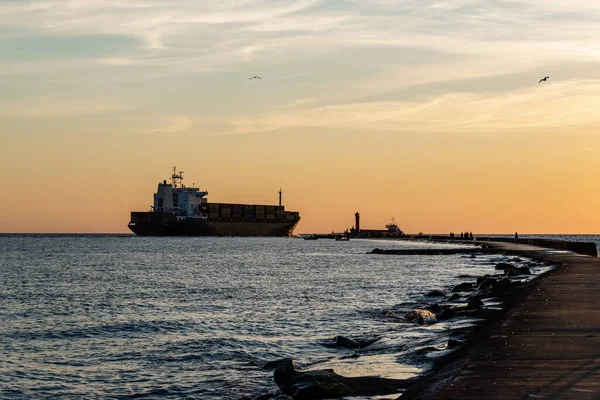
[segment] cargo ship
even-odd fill
[[[150,211],[142,212],[133,211],[128,226],[131,231],[140,236],[291,236],[293,231],[300,219],[299,212],[287,211],[281,203],[282,193],[280,188],[279,195],[279,205],[238,204],[234,203],[211,203],[207,199],[208,192],[194,187],[186,187],[182,182],[184,173],[174,168],[169,182],[165,181],[158,184],[158,188],[154,196],[154,203]]]

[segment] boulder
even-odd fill
[[[494,284],[491,291],[492,295],[497,296],[501,296],[506,294],[511,291],[512,291],[513,287],[514,286],[512,281],[508,278],[503,278]]]
[[[452,291],[453,293],[460,292],[464,292],[471,291],[475,290],[475,284],[471,282],[464,282],[454,287]]]
[[[477,277],[476,282],[477,285],[479,285],[485,281],[489,279],[496,279],[500,276],[498,275],[493,275],[488,274],[481,276]]]
[[[507,269],[505,271],[505,275],[508,276],[526,275],[530,275],[531,273],[528,267],[513,267],[515,268]]]
[[[525,267],[519,267],[512,264],[506,263],[498,263],[495,268],[497,270],[503,270],[505,274],[505,275],[509,276],[522,275],[527,275],[531,274],[529,268]]]
[[[449,298],[448,301],[452,301],[460,299],[462,297],[457,293],[452,294]]]
[[[481,289],[487,289],[494,286],[497,282],[497,278],[487,277],[486,278],[480,281],[478,278],[478,288]]]
[[[331,347],[339,347],[351,349],[359,349],[364,348],[380,340],[382,337],[377,337],[362,339],[355,340],[344,336],[338,335],[333,338],[331,342],[326,342],[325,345]]]
[[[294,361],[292,359],[288,358],[284,358],[282,359],[274,360],[265,362],[262,367],[264,369],[275,369],[278,367],[282,365],[287,365],[290,361]]]
[[[354,340],[344,336],[338,335],[333,338],[333,342],[334,342],[336,346],[343,347],[351,349],[356,349],[360,348],[360,344],[356,341]]]
[[[451,348],[450,349],[462,346],[463,344],[463,342],[454,339],[450,339],[447,344],[447,348]]]
[[[482,299],[487,297],[491,297],[491,288],[493,285],[490,286],[486,288],[482,287],[479,287],[477,291],[472,293],[469,297],[471,299]]]
[[[423,308],[426,310],[430,311],[436,315],[442,312],[443,311],[442,307],[438,304],[432,304],[425,307]]]
[[[478,298],[471,298],[468,302],[467,308],[470,309],[477,309],[481,307],[485,303]]]
[[[283,393],[292,396],[294,400],[337,398],[348,396],[379,396],[399,393],[413,383],[414,379],[403,380],[374,377],[345,377],[337,374],[331,369],[307,371],[303,372],[295,370],[293,361],[277,368],[274,373],[274,380]]]
[[[446,308],[438,315],[437,316],[438,320],[446,320],[454,317],[455,316],[456,316],[457,311],[457,307],[448,307],[450,308]]]
[[[411,310],[406,313],[404,318],[406,322],[416,322],[421,325],[426,324],[431,324],[437,322],[437,318],[436,318],[435,314],[428,310],[422,309],[414,309],[416,310]]]
[[[495,269],[498,270],[504,270],[514,268],[516,267],[512,264],[503,262],[499,262],[501,263],[496,264]]]

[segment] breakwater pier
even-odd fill
[[[468,239],[474,246],[463,246],[459,249],[446,249],[441,253],[436,249],[373,249],[369,254],[388,257],[420,254],[468,254],[477,259],[477,253],[499,254],[498,259],[510,261],[497,263],[494,270],[504,270],[504,274],[479,276],[475,282],[464,282],[454,287],[451,294],[433,290],[425,296],[436,296],[434,302],[406,312],[403,318],[405,322],[427,325],[459,318],[476,318],[480,323],[466,329],[453,329],[449,334],[451,338],[445,345],[445,354],[435,359],[431,367],[421,375],[406,379],[388,379],[371,376],[349,377],[337,374],[331,369],[297,371],[291,360],[284,360],[274,373],[275,381],[283,393],[294,399],[338,398],[396,394],[400,400],[461,399],[600,399],[600,260],[594,243],[539,239],[518,239],[486,237],[482,240]],[[380,339],[372,338],[364,346],[342,336],[335,336],[335,344],[361,349]],[[549,271],[530,280],[528,266],[552,266]],[[402,238],[410,240],[457,241],[453,238],[419,236]],[[420,350],[435,353],[438,347],[427,347]]]
[[[446,246],[441,249],[430,248],[374,249],[367,252],[380,262],[388,263],[388,258],[416,255],[458,254],[457,259],[480,259],[495,264],[493,274],[485,270],[484,275],[460,274],[460,281],[450,290],[433,289],[423,294],[422,299],[414,303],[404,303],[387,308],[377,314],[384,322],[429,326],[438,333],[417,345],[396,342],[392,335],[337,336],[323,341],[324,345],[353,351],[350,355],[326,361],[322,367],[296,367],[292,359],[280,359],[269,363],[269,368],[274,368],[273,379],[280,390],[248,399],[271,399],[374,398],[426,400],[433,399],[600,399],[600,310],[600,262],[594,242],[570,242],[546,239],[470,238],[419,237],[406,236],[398,239],[463,243],[459,246]],[[387,371],[395,369],[393,362],[375,374],[369,368],[358,374],[348,364],[350,359],[372,357],[376,364],[386,363],[384,356],[393,355],[394,361],[424,367],[417,375],[387,375]],[[376,244],[385,246],[385,240],[377,240]]]
[[[557,264],[559,268],[536,282],[530,293],[519,306],[509,311],[499,320],[493,323],[479,342],[471,346],[463,357],[439,369],[407,390],[400,398],[407,399],[599,399],[600,393],[600,258],[581,254],[564,252],[549,252],[547,247],[496,241],[485,241],[489,248],[495,251],[526,255]]]

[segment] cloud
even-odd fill
[[[595,150],[585,146],[581,145],[580,147],[588,152],[594,153],[596,154],[599,152]]]
[[[188,91],[202,92],[205,80],[238,74],[244,77],[254,74],[271,76],[277,84],[261,86],[260,96],[253,96],[251,112],[234,86],[210,87],[232,96],[221,108],[230,112],[211,124],[224,127],[233,122],[236,133],[295,126],[356,126],[387,130],[408,129],[419,131],[479,131],[494,127],[505,131],[553,126],[574,126],[596,120],[590,111],[595,105],[590,89],[597,89],[596,63],[600,61],[599,28],[600,4],[581,0],[565,1],[461,0],[438,1],[432,0],[348,0],[341,2],[306,0],[283,2],[276,0],[209,0],[203,1],[139,0],[124,3],[111,0],[21,0],[0,2],[0,47],[3,40],[43,38],[51,49],[55,38],[82,40],[93,38],[129,38],[127,51],[111,52],[118,45],[103,41],[104,53],[75,52],[67,58],[35,60],[13,59],[0,65],[0,75],[22,76],[27,81],[44,78],[58,82],[66,76],[80,88],[92,75],[103,91],[110,83],[128,102],[144,107],[146,87],[164,91],[186,79]],[[7,113],[66,113],[73,104],[73,113],[92,112],[85,104],[90,93],[81,93],[79,100],[69,94],[44,92],[39,96],[55,99],[41,104],[40,110],[17,110],[13,104]],[[180,102],[164,100],[164,115],[187,115],[185,95]],[[527,87],[543,75],[551,75],[553,83],[544,89]],[[171,125],[175,131],[190,128],[183,118]],[[577,64],[579,76],[559,77]],[[123,108],[123,99],[108,102]],[[100,100],[97,111],[107,107]],[[304,77],[302,86],[295,77]],[[469,87],[460,87],[469,79]]]
[[[57,117],[67,117],[87,115],[98,115],[124,111],[132,108],[118,98],[101,96],[92,96],[88,97],[84,100],[71,96],[63,96],[59,98],[55,96],[32,96],[19,99],[0,102],[0,117],[13,118]]]
[[[164,116],[145,117],[134,120],[128,119],[130,124],[134,125],[134,127],[124,130],[123,133],[137,133],[141,134],[160,133],[178,133],[187,132],[194,126],[194,119],[186,115],[162,115]]]
[[[449,51],[495,58],[499,63],[511,55],[526,58],[546,59],[566,57],[599,57],[600,51],[595,39],[600,35],[600,26],[596,23],[599,10],[597,5],[582,1],[569,2],[568,7],[561,1],[533,2],[462,0],[445,2],[408,0],[401,2],[376,0],[366,1],[348,1],[335,6],[323,1],[309,0],[286,2],[271,0],[180,2],[157,0],[141,0],[123,3],[105,0],[26,0],[0,3],[0,24],[45,35],[132,35],[146,44],[132,58],[139,62],[187,64],[184,60],[203,60],[208,71],[227,65],[259,59],[267,63],[274,53],[284,52],[288,61],[322,52],[357,46],[413,46],[443,52]]]
[[[281,110],[254,117],[245,117],[231,120],[234,129],[230,133],[248,133],[258,131],[303,127],[358,128],[375,130],[402,131],[418,133],[467,133],[488,134],[542,132],[552,129],[563,129],[599,126],[600,117],[597,113],[597,94],[600,89],[600,80],[585,82],[572,81],[559,83],[552,86],[527,88],[499,94],[495,93],[458,93],[444,94],[422,101],[393,101],[340,104],[297,110]]]

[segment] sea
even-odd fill
[[[482,321],[464,319],[421,325],[404,322],[403,313],[434,301],[424,294],[435,289],[450,292],[455,285],[494,272],[495,263],[512,259],[507,256],[476,254],[390,256],[367,254],[371,249],[470,247],[466,245],[392,240],[305,240],[294,238],[139,237],[131,235],[18,235],[0,234],[0,399],[130,399],[134,398],[239,399],[276,391],[272,370],[264,366],[268,362],[291,357],[299,370],[330,368],[345,376],[375,375],[400,379],[417,376],[430,368],[433,358],[418,349],[435,348],[441,355],[449,338],[458,328],[474,326]],[[336,335],[358,340],[378,339],[374,344],[359,350],[335,346]],[[536,235],[542,237],[600,243],[600,236]],[[533,267],[534,274],[546,273],[552,266]],[[526,263],[526,259],[511,260]]]

